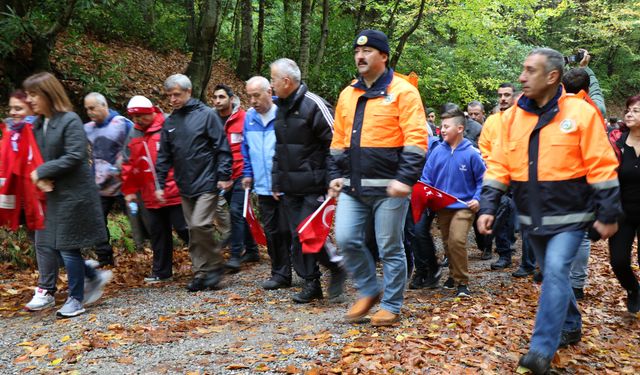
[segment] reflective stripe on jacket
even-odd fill
[[[392,70],[389,70],[369,89],[359,80],[344,89],[340,95],[336,109],[334,132],[331,148],[330,179],[345,177],[345,192],[356,195],[386,195],[386,185],[394,179],[411,186],[417,181],[425,161],[427,142],[426,118],[418,90],[407,81],[394,75]]]
[[[619,197],[619,187],[616,170],[618,163],[605,133],[599,116],[594,108],[582,99],[566,95],[560,87],[558,93],[547,105],[540,109],[529,99],[523,96],[518,100],[518,104],[504,112],[496,129],[496,140],[490,155],[486,160],[488,168],[484,180],[480,213],[494,214],[501,194],[511,185],[519,214],[519,220],[525,228],[538,235],[555,234],[563,231],[586,229],[595,219],[605,223],[614,223],[621,213]]]

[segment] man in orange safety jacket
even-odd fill
[[[532,51],[526,59],[520,77],[523,94],[515,105],[502,114],[496,141],[487,160],[487,171],[484,179],[478,228],[485,233],[490,233],[495,212],[503,192],[512,187],[521,227],[527,234],[543,273],[543,282],[529,352],[521,358],[519,364],[539,375],[549,370],[551,361],[558,347],[578,343],[581,338],[581,318],[569,279],[570,267],[586,231],[591,228],[605,240],[618,230],[617,220],[622,211],[619,199],[619,187],[616,170],[618,162],[608,141],[596,109],[582,99],[566,95],[561,84],[565,58],[558,52],[548,48],[540,48]]]

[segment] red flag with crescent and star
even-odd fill
[[[453,203],[459,201],[457,198],[425,183],[419,181],[414,185],[411,197],[411,203],[413,219],[417,223],[425,209],[428,208],[433,211],[437,211],[448,206]]]
[[[329,234],[333,220],[336,207],[336,202],[335,198],[331,198],[324,201],[322,205],[311,215],[304,220],[298,225],[297,229],[302,248],[302,253],[318,253],[322,248]]]
[[[243,216],[245,218],[255,242],[260,245],[266,246],[267,242],[265,234],[263,229],[253,210],[251,205],[251,201],[249,198],[249,189],[245,189]]]

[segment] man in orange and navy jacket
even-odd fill
[[[617,220],[622,211],[619,199],[619,187],[616,170],[618,162],[608,141],[596,109],[583,100],[566,94],[560,83],[565,63],[562,54],[550,48],[540,48],[532,51],[525,60],[520,78],[523,94],[515,105],[502,114],[496,141],[486,162],[488,168],[484,178],[478,227],[485,233],[490,233],[496,210],[501,196],[508,188],[512,188],[521,226],[527,234],[543,273],[543,282],[529,352],[521,358],[519,364],[537,374],[546,373],[558,347],[578,343],[581,338],[581,318],[569,279],[570,267],[586,231],[591,227],[605,240],[617,231]]]
[[[404,224],[409,203],[408,197],[424,165],[427,142],[426,118],[418,90],[406,80],[394,75],[394,71],[386,66],[389,54],[389,48],[386,34],[376,30],[363,30],[354,41],[355,62],[360,75],[353,83],[341,92],[336,108],[334,130],[329,159],[330,195],[336,196],[340,193],[337,207],[335,231],[338,245],[344,251],[345,265],[355,282],[360,297],[345,316],[348,321],[360,321],[377,302],[381,300],[381,309],[371,317],[372,325],[389,325],[399,320],[407,274],[407,264],[402,242]],[[365,226],[369,218],[374,219],[376,241],[378,246],[384,274],[384,281],[382,286],[377,282],[374,260],[364,245]]]

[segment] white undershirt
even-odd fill
[[[269,111],[264,114],[259,113],[263,126],[266,127],[275,117],[277,109],[277,107],[274,103],[269,110]]]

